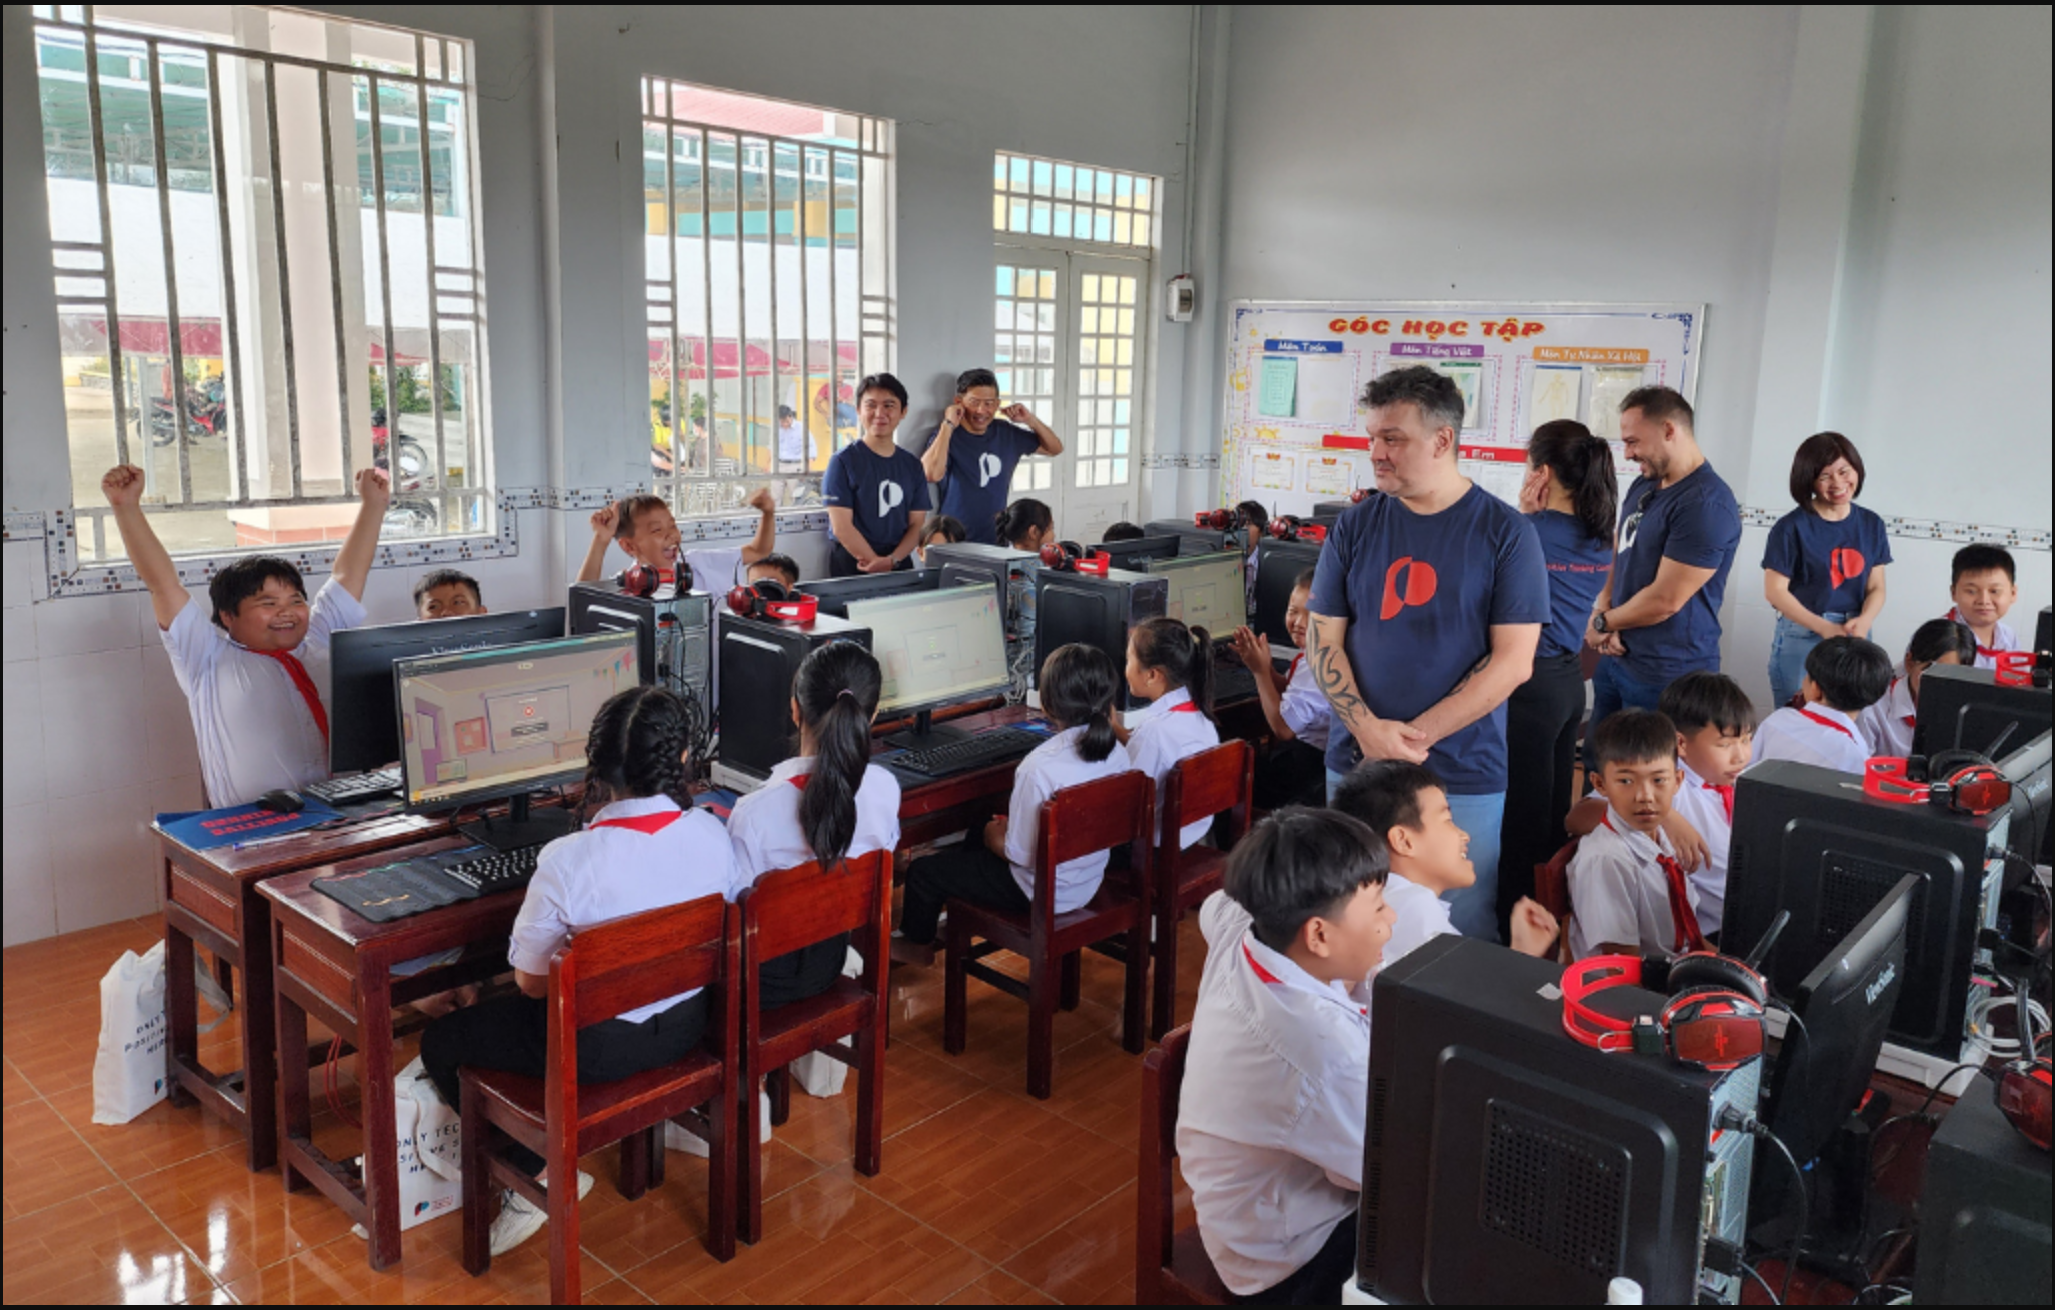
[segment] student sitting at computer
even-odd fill
[[[1227,1290],[1244,1300],[1278,1304],[1335,1303],[1354,1268],[1368,1098],[1370,977],[1381,965],[1395,915],[1383,899],[1387,877],[1383,843],[1364,824],[1337,812],[1293,807],[1263,819],[1229,857],[1224,886],[1202,905],[1198,921],[1208,948],[1190,1035],[1176,1135],[1181,1170],[1191,1189],[1200,1238]]]
[[[1861,775],[1871,752],[1856,719],[1885,696],[1893,674],[1890,658],[1881,647],[1865,639],[1845,636],[1825,639],[1807,654],[1801,692],[1804,705],[1778,708],[1757,727],[1752,749],[1752,763],[1767,759],[1791,760]]]
[[[1115,732],[1127,748],[1133,767],[1149,775],[1155,782],[1161,821],[1164,784],[1172,768],[1182,760],[1218,745],[1221,738],[1212,717],[1213,649],[1205,628],[1189,627],[1171,618],[1153,618],[1133,626],[1129,631],[1125,676],[1131,694],[1150,703],[1130,729],[1116,723]],[[1180,833],[1180,849],[1190,847],[1207,834],[1212,819],[1202,819],[1186,825]]]
[[[936,543],[955,544],[966,540],[967,534],[964,524],[953,516],[942,514],[933,514],[924,521],[916,553],[920,567],[926,567],[928,563],[928,548]]]
[[[745,567],[765,559],[776,547],[775,503],[768,488],[761,488],[746,503],[761,514],[754,538],[741,548],[723,547],[681,550],[681,533],[669,504],[662,497],[648,494],[633,495],[595,511],[589,520],[595,535],[575,580],[588,583],[600,580],[609,542],[619,545],[633,565],[652,572],[653,597],[667,600],[680,591],[699,590],[719,596],[745,581]]]
[[[895,432],[906,411],[907,391],[890,372],[867,375],[858,386],[858,407],[863,437],[833,454],[820,487],[830,526],[829,577],[844,577],[909,568],[928,509],[927,480],[920,457],[896,445]]]
[[[1595,725],[1590,737],[1590,767],[1595,787],[1607,803],[1597,827],[1582,839],[1567,872],[1572,915],[1567,938],[1574,959],[1605,953],[1662,954],[1702,948],[1705,944],[1684,869],[1665,830],[1679,784],[1677,729],[1667,717],[1656,711],[1621,710]]]
[[[425,1072],[447,1104],[457,1106],[461,1067],[509,1071],[540,1079],[548,1070],[547,1010],[550,959],[572,934],[592,924],[713,895],[727,895],[737,883],[731,844],[717,817],[692,807],[688,787],[688,711],[674,692],[649,684],[617,693],[601,706],[588,733],[585,805],[598,805],[583,830],[545,845],[511,931],[508,953],[520,994],[484,1001],[436,1018],[423,1033],[420,1052]],[[579,1083],[609,1083],[680,1059],[700,1044],[706,1028],[707,998],[695,989],[578,1030]],[[532,1237],[546,1222],[545,1212],[508,1189],[491,1228],[491,1252],[500,1255]],[[516,1144],[507,1155],[545,1183],[542,1158]],[[581,1170],[575,1184],[581,1197],[591,1186],[592,1177]]]
[[[800,582],[800,570],[796,561],[786,554],[774,552],[746,566],[746,584],[753,585],[761,580],[773,580],[789,590],[797,589]]]
[[[1959,550],[1952,559],[1951,607],[1944,617],[1961,622],[1973,630],[1977,644],[1975,667],[1994,669],[1999,653],[2022,649],[2015,633],[2003,620],[2017,599],[2015,561],[2006,548],[1990,543],[1974,543]]]
[[[1033,573],[1041,565],[1031,562],[1015,569],[1009,581],[1009,605],[1016,617],[1010,661],[1014,691],[1008,699],[1017,702],[1026,692],[1034,665],[1037,606]],[[1055,539],[1054,517],[1047,503],[1024,497],[997,513],[995,525],[997,539],[1002,545],[1033,554]]]
[[[141,468],[123,464],[107,472],[101,486],[135,570],[150,592],[153,612],[193,722],[207,801],[218,808],[248,804],[271,790],[294,788],[328,776],[328,715],[319,690],[326,685],[329,636],[365,621],[362,598],[390,495],[390,481],[384,469],[366,468],[356,474],[357,516],[337,554],[330,576],[309,604],[302,576],[292,562],[273,556],[242,557],[214,574],[204,598],[190,594],[140,504],[146,478]]]
[[[1235,652],[1251,673],[1272,741],[1258,765],[1254,786],[1254,804],[1263,810],[1276,809],[1288,804],[1324,804],[1326,789],[1324,758],[1332,725],[1332,709],[1315,682],[1312,668],[1301,654],[1295,656],[1286,674],[1277,673],[1267,638],[1242,625],[1233,635]],[[1295,577],[1285,613],[1285,626],[1294,646],[1304,650],[1313,571],[1308,568]]]
[[[1343,778],[1331,802],[1332,809],[1361,821],[1384,841],[1389,865],[1384,897],[1396,917],[1383,962],[1388,966],[1438,935],[1456,935],[1443,894],[1473,885],[1477,876],[1468,854],[1470,837],[1456,822],[1440,780],[1425,766],[1398,760],[1368,760]],[[1548,958],[1560,929],[1553,915],[1539,903],[1524,895],[1511,907],[1509,941],[1514,950],[1539,958]]]
[[[482,600],[482,592],[478,581],[470,575],[454,568],[438,568],[424,575],[415,585],[412,595],[418,619],[423,621],[483,614],[488,612]]]
[[[1243,525],[1243,550],[1245,554],[1245,594],[1246,616],[1253,620],[1256,612],[1255,591],[1258,573],[1259,542],[1268,530],[1270,515],[1261,502],[1246,500],[1237,504],[1235,510]]]
[[[1057,790],[1130,770],[1130,757],[1115,736],[1112,714],[1119,678],[1111,660],[1096,648],[1074,643],[1053,651],[1040,671],[1041,712],[1060,730],[1021,760],[1017,769],[1008,814],[991,819],[979,838],[914,860],[906,871],[900,927],[893,936],[917,949],[902,958],[919,961],[922,949],[933,945],[939,915],[947,899],[958,898],[997,909],[1026,912],[1034,886],[1036,847],[1042,803]],[[1085,906],[1098,891],[1109,857],[1105,851],[1062,862],[1055,869],[1054,908],[1059,914]]]
[[[1753,706],[1739,685],[1722,673],[1700,671],[1683,675],[1665,687],[1658,707],[1677,729],[1680,777],[1668,831],[1681,854],[1690,849],[1692,857],[1684,860],[1700,929],[1710,940],[1720,932],[1724,913],[1725,885],[1733,818],[1735,781],[1751,762],[1755,715]]]
[[[1931,619],[1916,629],[1908,643],[1904,657],[1884,697],[1860,714],[1858,722],[1871,756],[1905,757],[1910,753],[1917,719],[1917,705],[1921,679],[1926,670],[1935,664],[1968,667],[1976,663],[1977,639],[1968,627],[1955,619]]]

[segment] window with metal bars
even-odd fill
[[[391,469],[395,489],[386,538],[428,538],[493,532],[471,45],[455,38],[292,10],[253,6],[33,6],[67,427],[81,563],[125,555],[96,488],[113,463],[140,465],[154,528],[175,553],[339,540],[354,519],[353,473],[371,462]]]
[[[717,514],[738,508],[756,486],[775,483],[781,505],[819,504],[819,480],[832,453],[858,436],[855,387],[863,375],[890,368],[893,336],[891,285],[891,124],[887,120],[725,92],[660,78],[642,79],[650,457],[653,479],[681,514]]]

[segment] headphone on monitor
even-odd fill
[[[1325,525],[1305,521],[1294,515],[1281,515],[1271,519],[1268,530],[1271,536],[1280,541],[1305,541],[1315,543],[1323,543],[1329,531]]]
[[[1976,816],[1988,815],[2010,803],[2013,787],[1987,756],[1969,750],[1952,750],[1925,757],[1874,757],[1866,762],[1863,787],[1867,797],[1893,803],[1916,804],[1924,802],[1958,813]]]
[[[1196,528],[1226,531],[1244,528],[1248,526],[1247,520],[1239,510],[1225,507],[1196,511],[1193,516],[1193,523]]]
[[[1074,572],[1092,575],[1104,576],[1112,566],[1111,555],[1098,551],[1089,552],[1077,542],[1057,541],[1044,544],[1040,550],[1039,557],[1043,568],[1058,572]]]
[[[1597,955],[1567,966],[1561,983],[1564,1029],[1574,1040],[1604,1052],[1632,1051],[1644,1055],[1665,1055],[1685,1066],[1713,1071],[1731,1070],[1764,1052],[1763,1019],[1768,990],[1763,978],[1746,962],[1710,951],[1697,951],[1670,960],[1624,955]],[[1589,1003],[1597,993],[1619,986],[1643,986],[1671,994],[1659,1014],[1628,1019],[1603,1013]]]
[[[818,600],[814,597],[789,589],[775,579],[763,578],[750,585],[738,585],[728,592],[726,600],[730,609],[739,616],[803,623],[812,622],[818,615]]]

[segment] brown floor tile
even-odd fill
[[[8,1303],[136,1302],[184,1301],[211,1295],[215,1284],[157,1218],[125,1188],[117,1185],[102,1188],[4,1223],[4,1256],[0,1290]]]
[[[235,1127],[196,1105],[174,1106],[164,1100],[124,1125],[100,1125],[92,1123],[93,1097],[90,1083],[46,1095],[50,1103],[117,1175],[130,1179],[230,1146],[240,1147],[243,1138]]]
[[[39,1099],[8,1107],[0,1113],[0,1139],[4,1139],[4,1214],[7,1221],[57,1205],[84,1192],[115,1184],[118,1178],[51,1107]]]
[[[1066,1302],[1097,1302],[1112,1295],[1133,1302],[1135,1200],[1131,1173],[1130,1185],[1074,1217],[1003,1265],[1006,1271]]]
[[[1050,1304],[1056,1301],[1003,1270],[994,1270],[944,1300],[943,1304]]]
[[[309,1189],[286,1195],[276,1169],[254,1174],[248,1170],[240,1142],[134,1179],[129,1185],[218,1282],[226,1284],[300,1252],[349,1235],[351,1222],[327,1199]]]
[[[0,1105],[10,1107],[36,1098],[37,1094],[34,1089],[9,1060],[0,1066]]]

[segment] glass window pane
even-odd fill
[[[1032,165],[1032,188],[1035,195],[1043,197],[1050,197],[1052,188],[1052,165],[1049,161],[1037,160]]]
[[[1000,231],[1005,231],[1008,208],[1006,197],[1002,194],[995,194],[993,203],[994,211],[994,229]]]
[[[1039,270],[1039,298],[1046,300],[1054,300],[1055,296],[1056,275],[1054,270]]]
[[[1017,233],[1025,233],[1028,229],[1028,200],[1016,198],[1009,201],[1008,220],[1008,230]]]
[[[1008,162],[1010,190],[1023,191],[1028,190],[1030,161],[1021,157],[1010,157]]]
[[[1126,212],[1117,212],[1114,216],[1114,240],[1121,244],[1128,244],[1130,239],[1132,215]]]
[[[1060,238],[1070,238],[1073,233],[1072,206],[1058,202],[1053,208],[1052,225],[1052,234]]]
[[[1024,299],[1031,299],[1035,297],[1037,284],[1036,269],[1022,267],[1015,270],[1015,286],[1012,294]]]
[[[1013,284],[1013,269],[1006,265],[999,265],[996,270],[996,293],[1003,296],[1010,294]]]
[[[1059,163],[1054,166],[1054,194],[1059,199],[1069,199],[1072,195],[1073,175],[1074,171],[1072,165]]]
[[[1012,327],[1014,322],[1012,303],[1006,300],[998,300],[995,305],[995,327],[1003,329]]]
[[[1029,229],[1032,234],[1041,235],[1049,235],[1051,230],[1051,207],[1049,201],[1037,200],[1032,203]]]
[[[1094,222],[1093,239],[1103,242],[1110,242],[1112,238],[1112,215],[1110,211],[1096,210],[1093,216]]]

